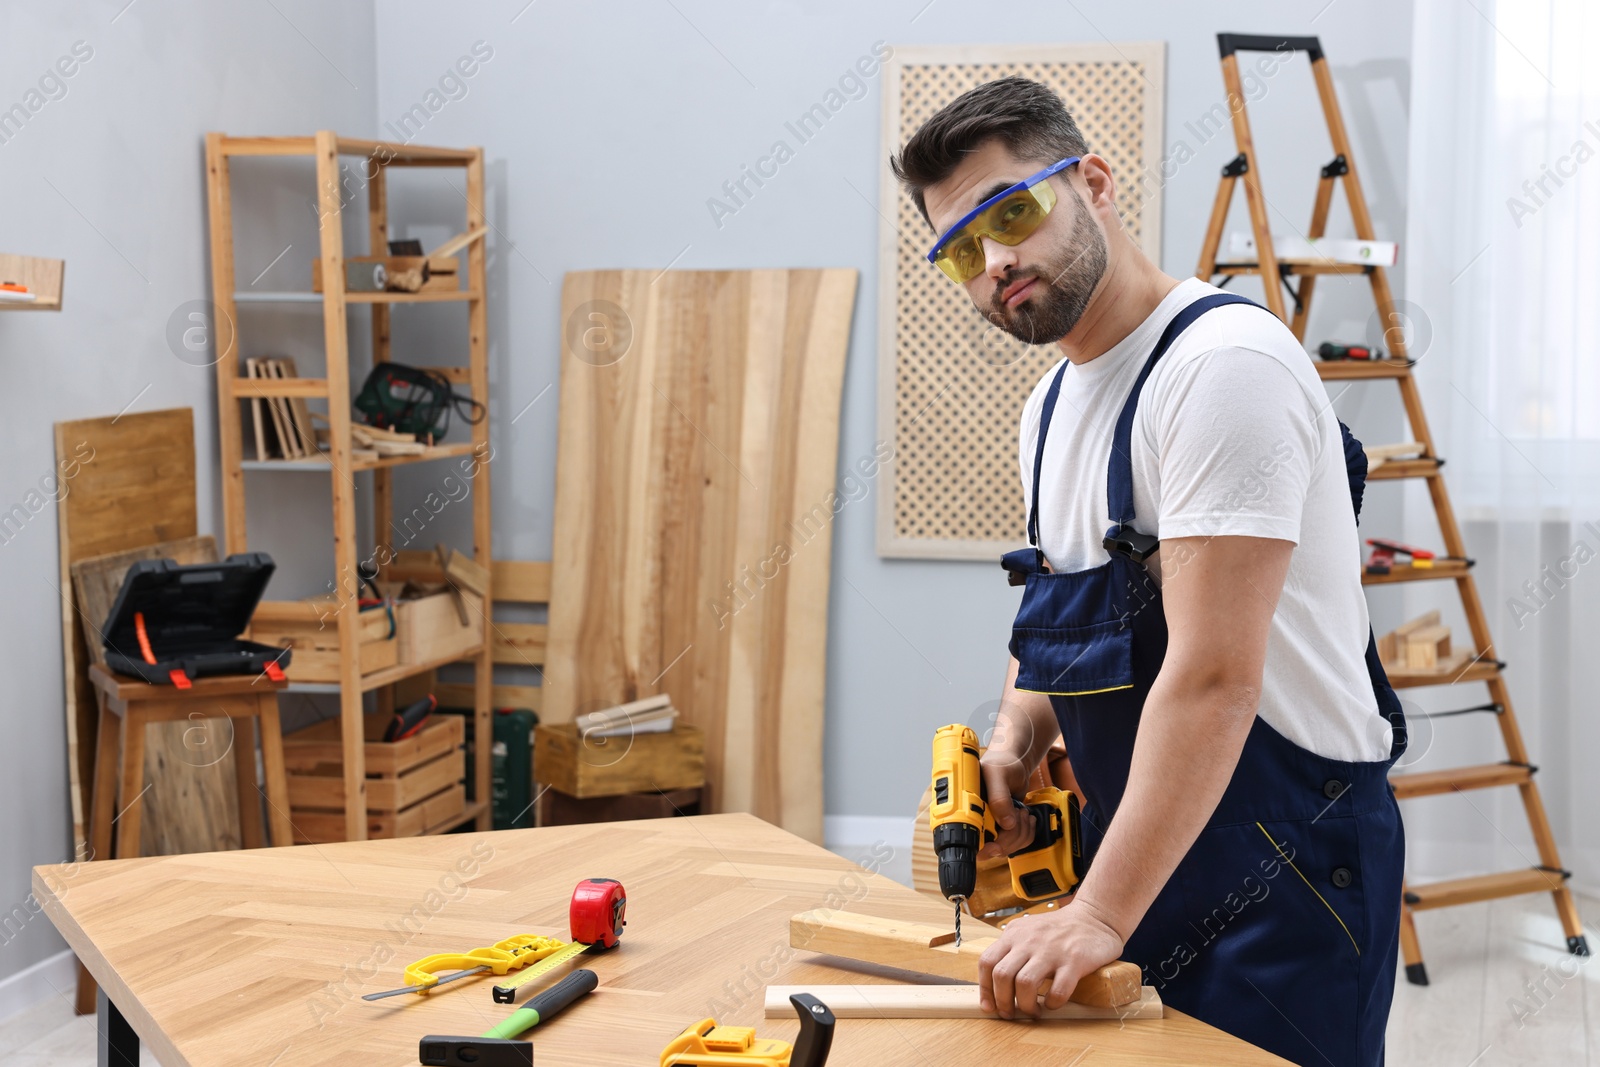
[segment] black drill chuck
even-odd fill
[[[938,874],[941,892],[948,899],[969,899],[976,889],[977,871],[977,854],[980,834],[977,828],[962,823],[945,823],[933,831],[933,844],[938,860]]]

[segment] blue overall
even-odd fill
[[[1139,964],[1165,1003],[1299,1064],[1382,1064],[1385,1030],[1395,979],[1404,849],[1401,819],[1386,771],[1404,749],[1405,723],[1400,704],[1381,667],[1370,633],[1365,661],[1379,709],[1395,731],[1388,761],[1347,762],[1316,755],[1284,737],[1258,715],[1249,732],[1238,765],[1216,809],[1126,945],[1124,958]],[[1083,846],[1089,863],[1122,799],[1144,702],[1165,658],[1167,631],[1159,589],[1142,562],[1156,547],[1155,538],[1133,529],[1134,501],[1130,449],[1133,416],[1146,379],[1177,335],[1212,307],[1249,301],[1227,293],[1202,297],[1179,312],[1147,358],[1116,423],[1107,481],[1111,528],[1105,540],[1109,559],[1091,570],[1047,573],[1038,543],[1038,502],[1046,436],[1067,364],[1055,375],[1043,403],[1034,465],[1028,548],[1006,554],[1005,567],[1026,577],[1010,648],[1019,662],[1017,689],[1049,694],[1083,798]],[[1356,514],[1367,468],[1359,444],[1341,427]]]

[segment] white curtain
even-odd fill
[[[1580,0],[1415,0],[1407,230],[1402,248],[1403,292],[1425,404],[1476,574],[1499,658],[1508,662],[1507,679],[1563,857],[1580,891],[1600,892],[1600,522],[1600,67],[1600,3]],[[1515,789],[1405,803],[1413,879],[1514,868],[1538,863]],[[1502,759],[1491,715],[1418,721],[1413,737],[1420,770]],[[1435,711],[1480,702],[1483,688],[1476,685],[1402,692],[1414,711]],[[1404,504],[1408,541],[1437,545],[1438,533],[1426,491],[1410,486]],[[1408,614],[1455,601],[1447,583],[1423,583],[1405,590]],[[1467,627],[1458,611],[1450,621],[1463,638]]]

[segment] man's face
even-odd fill
[[[965,283],[974,305],[990,321],[1026,344],[1049,344],[1064,338],[1079,322],[1105,272],[1108,260],[1107,243],[1100,225],[1069,177],[1079,166],[1050,177],[1059,201],[1038,229],[1019,244],[1009,247],[987,236],[980,238],[986,259],[986,271]],[[1019,161],[999,139],[990,139],[964,159],[948,179],[924,190],[924,202],[938,235],[990,197],[1057,161]]]

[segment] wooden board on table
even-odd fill
[[[61,488],[58,498],[59,591],[61,595],[70,788],[74,840],[82,856],[87,853],[87,817],[100,705],[86,673],[93,659],[72,591],[72,564],[83,560],[166,542],[180,542],[197,534],[193,410],[180,408],[56,423],[55,442]],[[144,852],[225,848],[226,840],[210,834],[211,819],[201,812],[236,804],[232,760],[221,760],[212,768],[198,768],[183,739],[188,723],[168,723],[148,728],[146,771],[154,780],[156,766],[168,781],[143,797]]]
[[[765,1009],[768,1018],[792,1018],[796,1012],[788,997],[798,993],[808,993],[820,999],[838,1019],[994,1019],[999,1017],[980,1008],[977,985],[874,984],[860,985],[767,986],[765,993]],[[1039,1018],[1046,1020],[1084,1020],[1095,1019],[1142,1020],[1163,1018],[1163,1005],[1154,987],[1143,987],[1139,999],[1121,1006],[1095,1006],[1072,1001],[1055,1008],[1041,1006]]]
[[[979,920],[964,921],[964,937],[957,946],[952,924],[909,922],[902,919],[825,908],[799,913],[790,920],[790,946],[797,949],[969,982],[977,982],[979,958],[999,933]],[[1140,998],[1141,972],[1136,964],[1121,961],[1106,965],[1081,979],[1071,998],[1075,1002],[1102,1007],[1130,1004]]]
[[[549,632],[542,720],[552,723],[663,691],[706,736],[708,807],[714,811],[748,811],[818,842],[822,833],[822,730],[827,611],[833,518],[844,500],[835,490],[841,384],[857,277],[853,269],[731,271],[610,271],[569,273],[563,289],[564,334]]]
[[[666,1041],[707,1015],[726,1025],[755,1027],[760,1037],[794,1042],[798,1020],[765,1018],[761,983],[803,986],[834,983],[873,984],[889,979],[787,949],[786,932],[791,915],[837,896],[856,908],[915,921],[940,922],[948,908],[748,815],[729,814],[410,839],[37,868],[32,883],[42,909],[89,965],[157,1061],[194,1067],[234,1065],[250,1049],[250,1062],[309,1067],[415,1067],[420,1034],[480,1034],[486,1025],[483,979],[458,983],[460,991],[367,1005],[359,996],[403,984],[402,967],[425,952],[483,944],[496,930],[568,937],[567,903],[578,880],[602,874],[619,880],[628,890],[628,925],[617,950],[583,958],[599,977],[599,989],[534,1035],[540,1064],[630,1067],[656,1062]],[[1192,1067],[1196,1064],[1265,1067],[1286,1062],[1169,1007],[1162,1019],[1025,1025],[997,1020],[850,1020],[835,1029],[830,1066],[1003,1064],[1009,1067]]]

